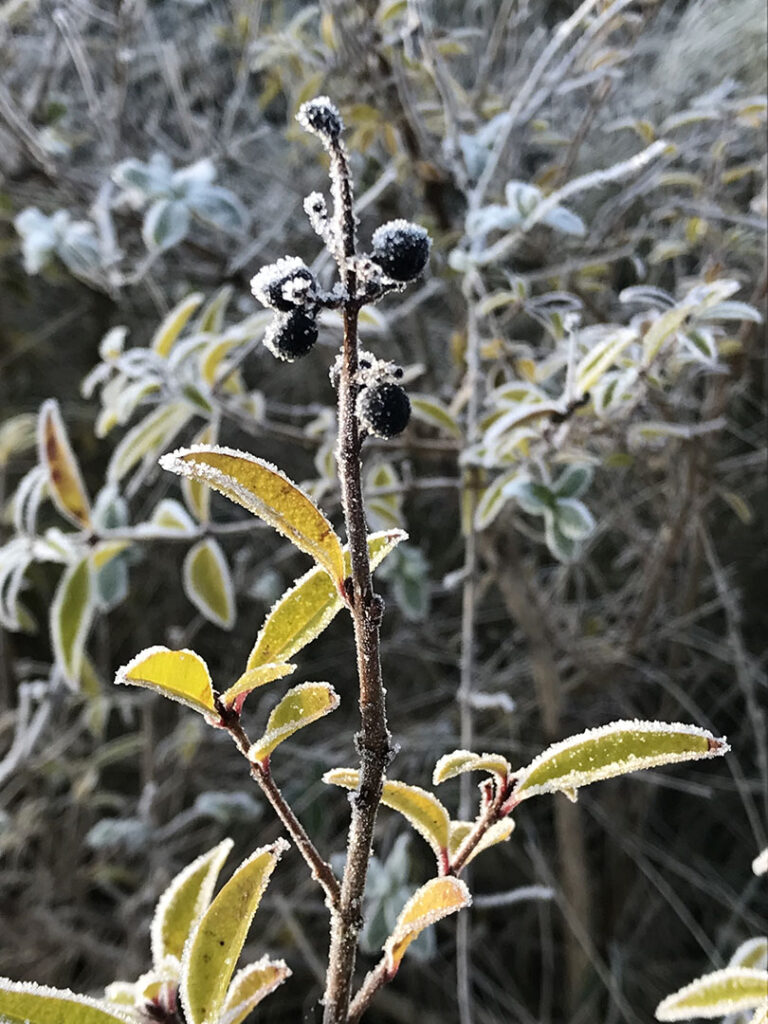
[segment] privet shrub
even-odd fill
[[[517,771],[503,754],[457,749],[438,758],[433,786],[472,771],[483,776],[474,816],[454,818],[432,791],[387,776],[396,750],[389,728],[379,646],[384,603],[373,587],[371,570],[406,538],[400,529],[368,533],[362,466],[365,438],[393,439],[407,427],[411,412],[401,366],[360,348],[358,325],[362,309],[419,277],[428,263],[431,240],[423,227],[398,219],[375,230],[370,254],[359,254],[352,182],[340,113],[326,96],[303,104],[297,119],[328,150],[332,208],[315,192],[304,203],[311,223],[337,265],[339,280],[327,291],[300,258],[290,256],[263,268],[252,280],[253,293],[270,312],[262,341],[273,355],[289,364],[309,356],[318,336],[317,319],[323,310],[340,310],[344,337],[330,379],[338,394],[336,460],[347,545],[310,495],[267,460],[214,443],[219,423],[212,397],[244,392],[228,354],[242,338],[220,338],[222,295],[207,306],[190,338],[180,337],[201,299],[187,298],[161,326],[148,350],[123,351],[124,332],[110,332],[101,348],[102,361],[85,386],[102,388],[102,429],[127,417],[142,397],[171,385],[172,393],[123,438],[109,463],[106,488],[92,504],[55,400],[44,403],[37,425],[38,464],[20,483],[13,502],[19,536],[5,551],[4,618],[10,627],[23,628],[27,614],[20,595],[24,575],[33,560],[62,560],[66,565],[51,607],[51,636],[60,676],[75,688],[89,673],[86,643],[94,615],[124,598],[127,555],[133,543],[151,535],[189,538],[184,565],[184,590],[203,615],[227,630],[235,624],[233,587],[226,558],[207,530],[210,487],[283,535],[316,564],[274,603],[240,676],[226,681],[192,649],[150,646],[117,672],[116,682],[149,688],[201,714],[208,725],[229,734],[323,894],[331,926],[322,1020],[332,1024],[360,1020],[381,988],[394,979],[408,947],[428,926],[471,905],[470,889],[460,876],[472,859],[512,836],[519,804],[536,795],[559,793],[575,802],[580,788],[606,778],[670,763],[720,756],[730,750],[725,740],[696,725],[636,720],[615,721],[556,742]],[[99,1000],[29,983],[1,982],[0,1011],[11,1022],[102,1024],[136,1021],[236,1024],[292,973],[283,961],[264,957],[234,973],[254,915],[287,842],[280,839],[251,853],[214,897],[216,878],[233,843],[225,840],[181,871],[160,899],[152,924],[152,968],[135,982],[116,980]],[[580,409],[636,404],[639,382],[677,373],[707,350],[708,324],[753,313],[728,299],[736,287],[726,280],[694,286],[678,303],[666,296],[656,316],[589,336],[579,359],[573,335],[563,347],[563,363],[550,365],[542,383],[565,367],[564,391],[557,398],[535,382],[535,364],[521,385],[502,385],[497,408],[465,453],[465,465],[501,465],[543,419],[561,432]],[[355,737],[359,767],[327,769],[323,781],[352,791],[346,859],[339,872],[324,858],[272,775],[279,745],[337,709],[341,698],[329,682],[302,682],[274,702],[261,737],[253,741],[243,727],[244,701],[256,690],[295,672],[295,659],[345,608],[351,620],[357,666],[360,725]],[[383,944],[381,958],[357,987],[353,976],[378,805],[397,810],[433,849],[435,874],[406,901]],[[489,525],[509,498],[545,520],[547,544],[556,557],[568,562],[595,525],[582,500],[592,474],[576,462],[552,482],[507,469],[469,510],[470,524]],[[122,525],[117,485],[137,463],[153,458],[197,413],[208,421],[193,445],[162,456],[159,465],[182,478],[188,512],[176,499],[163,498],[145,524]],[[738,963],[694,983],[664,1001],[656,1012],[662,1020],[756,1008],[762,1002],[768,971]],[[563,207],[532,189],[510,183],[505,230],[546,214],[560,230],[584,230]],[[468,288],[497,251],[481,248],[489,227],[481,214],[469,218],[468,244],[451,255]],[[46,493],[75,532],[53,528],[33,542],[39,505]],[[454,428],[450,412],[423,399],[422,412]],[[666,436],[665,424],[634,424],[642,437]],[[5,427],[14,443],[26,423]],[[749,946],[750,964],[765,951]],[[647,298],[635,289],[626,301]],[[575,328],[564,318],[565,337]]]
[[[765,843],[766,742],[763,579],[764,389],[757,309],[764,294],[765,7],[757,0],[728,3],[531,5],[466,3],[374,3],[231,5],[174,0],[107,4],[0,4],[0,270],[5,298],[0,326],[0,620],[0,836],[1,974],[91,993],[147,970],[147,928],[155,906],[150,975],[108,988],[113,1014],[173,1015],[206,974],[181,963],[187,935],[196,932],[197,965],[210,953],[194,920],[221,890],[217,914],[241,894],[252,910],[286,830],[245,774],[234,721],[249,729],[250,771],[298,823],[244,949],[245,977],[218,970],[222,1017],[236,1016],[293,971],[258,1011],[265,1020],[322,1018],[330,901],[300,856],[302,827],[318,852],[313,871],[332,889],[344,876],[349,807],[336,785],[356,793],[360,768],[352,634],[355,588],[339,590],[331,537],[310,556],[195,476],[174,477],[157,460],[178,446],[248,452],[238,469],[258,480],[255,506],[302,533],[317,507],[345,543],[336,431],[346,363],[337,354],[350,298],[329,232],[339,205],[317,191],[329,153],[293,119],[307,98],[326,91],[339,100],[358,188],[357,323],[361,344],[348,410],[365,436],[361,477],[370,564],[385,602],[380,653],[393,746],[363,901],[353,998],[365,1001],[392,970],[401,915],[426,879],[455,879],[476,822],[498,812],[460,870],[475,903],[411,942],[395,983],[378,988],[365,1020],[553,1021],[645,1020],[664,995],[709,972],[660,1006],[660,1014],[733,1012],[751,1020],[755,980],[738,972],[764,970],[765,894],[748,861]],[[625,742],[679,742],[626,735],[626,723],[679,719],[731,740],[728,759],[652,773],[504,811],[543,747],[556,759],[567,736],[589,757],[595,725],[611,721],[617,764]],[[269,459],[309,498],[270,507]],[[161,684],[200,713],[112,682],[121,662],[132,682]],[[407,288],[388,245],[405,232],[409,272],[430,264]],[[323,138],[340,138],[325,106],[303,108]],[[270,743],[334,707],[334,712],[265,755]],[[440,889],[429,885],[410,922],[430,913]],[[441,803],[425,790],[437,761]],[[75,387],[100,348],[79,400]]]

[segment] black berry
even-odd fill
[[[281,279],[273,280],[265,290],[271,307],[282,312],[290,312],[298,306],[314,299],[316,292],[316,282],[314,276],[308,268],[300,268],[291,272]]]
[[[397,281],[411,281],[423,271],[428,261],[431,242],[428,234],[422,227],[401,219],[389,222],[378,228],[373,236],[373,247],[372,258],[380,265],[387,276]]]
[[[301,307],[306,309],[315,305],[317,298],[317,283],[315,277],[301,259],[294,257],[286,257],[261,269],[251,281],[251,290],[263,305],[281,312],[290,312]]]
[[[410,401],[404,389],[399,385],[391,383],[380,383],[362,389],[357,400],[356,411],[360,425],[373,435],[386,440],[401,433],[409,423],[411,408]]]
[[[343,123],[339,111],[328,97],[319,97],[303,104],[296,115],[299,122],[305,129],[327,139],[334,140],[338,138],[343,129]]]
[[[268,328],[264,338],[264,344],[276,357],[285,361],[292,362],[308,353],[318,339],[318,329],[314,315],[295,308],[292,312],[277,315]]]

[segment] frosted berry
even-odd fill
[[[381,266],[385,274],[394,280],[403,282],[414,280],[426,267],[429,256],[431,241],[426,230],[415,224],[399,219],[387,223],[379,227],[374,233],[372,258]]]
[[[303,129],[318,135],[322,138],[330,140],[337,140],[343,129],[343,123],[339,111],[327,96],[316,98],[301,105],[296,116]]]
[[[317,298],[317,283],[313,274],[299,257],[286,257],[274,263],[263,267],[254,277],[251,282],[251,288],[254,295],[263,305],[281,312],[290,312],[300,307],[313,306]]]
[[[265,333],[264,344],[277,358],[288,362],[292,362],[308,353],[318,339],[318,327],[314,316],[301,309],[294,309],[294,311],[277,315]]]
[[[399,385],[391,383],[379,383],[363,389],[357,397],[356,412],[360,425],[373,435],[386,440],[401,433],[409,423],[411,408],[409,399],[404,389]]]

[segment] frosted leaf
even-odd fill
[[[135,1017],[133,1013],[112,1003],[77,994],[67,989],[58,989],[27,982],[17,983],[3,977],[0,981],[0,1020],[31,1022],[35,1024],[135,1024]]]
[[[768,873],[768,846],[752,861],[752,870],[755,875],[763,875]]]
[[[743,1010],[762,1007],[768,994],[768,972],[745,968],[729,967],[700,977],[663,1000],[656,1009],[655,1016],[659,1021],[675,1021],[696,1018],[713,1018]]]
[[[743,967],[768,970],[768,937],[764,936],[749,939],[740,944],[734,952],[729,962],[728,967]]]
[[[325,145],[339,137],[344,127],[340,113],[328,96],[321,96],[302,104],[297,113],[296,118],[300,125],[307,131],[318,136]]]
[[[514,794],[514,803],[535,795],[552,792],[567,792],[596,781],[659,765],[723,755],[730,749],[725,739],[716,737],[708,730],[685,724],[634,720],[616,722],[586,731],[549,747],[518,774],[518,781]]]

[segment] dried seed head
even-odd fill
[[[292,362],[308,353],[318,339],[318,329],[314,313],[308,313],[301,309],[295,309],[288,313],[278,314],[267,329],[264,338],[264,345],[278,358],[288,362]]]
[[[379,264],[386,275],[396,281],[412,281],[425,269],[429,256],[431,241],[429,235],[421,226],[399,219],[380,226],[375,232],[372,239],[373,245],[372,258]]]
[[[302,104],[296,116],[299,123],[306,131],[316,134],[324,141],[336,140],[342,132],[344,126],[339,111],[327,96],[321,96]]]
[[[261,268],[251,281],[251,289],[254,295],[264,306],[286,313],[301,307],[306,309],[314,306],[317,298],[317,283],[315,277],[299,257],[284,257],[276,262]]]
[[[406,391],[399,385],[387,382],[366,387],[359,393],[356,405],[356,412],[360,425],[373,435],[385,439],[389,439],[401,433],[409,423],[411,407]]]

